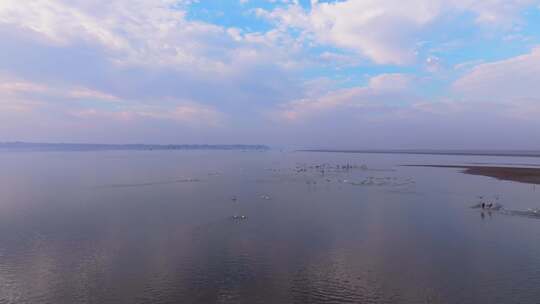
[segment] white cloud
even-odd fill
[[[412,96],[410,89],[411,77],[403,74],[383,74],[371,78],[367,86],[363,86],[343,89],[334,90],[317,96],[311,96],[289,102],[281,105],[279,110],[276,116],[287,121],[296,121],[347,107],[359,108],[361,110],[377,111],[386,108],[393,103],[400,104],[410,100]]]
[[[126,47],[127,42],[116,35],[111,30],[111,20],[103,19],[100,20],[99,16],[93,16],[76,7],[60,1],[38,0],[24,1],[4,0],[0,5],[0,22],[8,24],[13,24],[25,29],[33,31],[38,33],[49,39],[51,43],[55,43],[63,45],[69,43],[71,39],[79,38],[96,40],[112,48],[119,48]]]
[[[405,90],[409,88],[412,80],[411,76],[403,74],[394,73],[392,74],[383,74],[372,77],[369,82],[369,88],[377,90],[397,91],[401,91]]]
[[[107,102],[114,101],[120,101],[120,98],[100,91],[83,87],[55,86],[42,83],[38,83],[10,76],[0,76],[0,98],[12,98],[21,99],[26,98],[47,100],[48,99],[53,99],[57,101],[71,101],[80,100],[103,101]]]
[[[187,20],[185,9],[191,1],[153,0],[84,1],[50,0],[37,0],[27,1],[5,0],[0,3],[0,24],[8,24],[40,35],[50,43],[65,46],[78,43],[96,43],[107,50],[111,60],[121,64],[143,64],[170,66],[188,66],[206,71],[225,71],[238,52],[247,47],[254,53],[264,53],[263,48],[253,48],[253,43],[272,47],[272,53],[276,53],[277,40],[272,40],[272,36],[277,36],[279,31],[270,31],[264,40],[247,37],[238,29],[230,29],[208,23]],[[281,1],[289,5],[271,11],[257,10],[259,14],[278,22],[280,27],[294,27],[304,30],[304,37],[310,37],[317,42],[355,51],[379,63],[405,64],[414,61],[418,32],[445,14],[463,11],[473,12],[478,22],[483,24],[510,23],[515,20],[522,8],[534,2],[534,0],[485,0],[481,1],[467,0],[413,0],[406,3],[399,0],[350,0],[325,3],[312,0],[311,10],[306,10],[295,1]],[[294,46],[294,40],[283,41],[285,36],[281,30],[281,41],[289,47]]]
[[[164,120],[189,124],[213,126],[224,123],[225,112],[231,113],[241,109],[243,113],[256,112],[261,104],[267,104],[276,99],[286,98],[295,94],[295,82],[291,80],[295,69],[305,63],[300,56],[301,49],[292,38],[276,29],[260,33],[233,27],[228,28],[186,18],[186,12],[191,1],[163,0],[120,0],[116,1],[52,0],[12,1],[0,1],[0,33],[5,34],[2,45],[8,45],[11,52],[9,56],[16,64],[5,61],[0,68],[17,77],[0,83],[0,95],[14,94],[18,97],[9,99],[10,108],[15,108],[15,102],[33,101],[24,108],[43,112],[43,119],[56,119],[64,113],[86,113],[90,117],[144,119]],[[4,97],[3,108],[7,109],[8,101]]]
[[[126,100],[110,94],[83,87],[63,87],[49,85],[3,76],[0,80],[0,112],[24,112],[53,110],[57,115],[62,113],[82,118],[99,118],[103,120],[133,121],[142,119],[167,120],[192,126],[219,126],[223,124],[225,116],[214,108],[191,101],[171,99],[155,106],[151,101],[139,100]],[[78,103],[78,101],[92,101],[94,106],[89,106],[85,103]],[[99,101],[104,102],[101,107],[97,107]]]
[[[226,28],[209,23],[187,20],[185,9],[189,1],[155,0],[128,0],[108,1],[102,0],[90,1],[44,0],[21,1],[5,0],[0,3],[0,26],[11,25],[19,30],[38,35],[50,44],[62,47],[87,44],[96,46],[104,51],[108,59],[119,65],[144,65],[153,67],[182,68],[205,72],[222,73],[230,73],[235,71],[241,61],[236,59],[248,52],[253,56],[259,56],[263,58],[272,54],[277,56],[272,58],[279,62],[278,54],[285,51],[277,51],[279,37],[275,34],[260,35],[258,40],[234,28]]]
[[[482,24],[492,24],[506,26],[510,26],[518,20],[520,11],[525,7],[538,3],[538,0],[458,0],[452,0],[450,4],[461,10],[473,12],[476,16],[476,22]]]
[[[405,2],[401,0],[351,0],[331,2],[323,2],[312,0],[310,9],[305,9],[298,3],[268,11],[261,9],[257,10],[258,15],[276,22],[279,27],[285,28],[295,28],[303,31],[302,38],[314,41],[321,44],[329,45],[354,51],[380,64],[407,64],[415,60],[417,45],[421,31],[435,22],[442,16],[467,12],[472,12],[476,17],[476,23],[489,24],[502,24],[511,25],[518,17],[520,10],[536,1],[533,0],[414,0]]]
[[[76,87],[67,92],[67,98],[80,99],[100,100],[103,101],[119,101],[120,99],[119,97],[106,93],[82,87]]]
[[[540,48],[535,48],[530,53],[508,59],[490,63],[485,63],[477,65],[454,83],[453,88],[456,93],[468,99],[497,102],[512,103],[518,103],[522,100],[538,100],[538,106],[540,107],[540,67]]]
[[[269,11],[258,9],[257,14],[275,22],[274,28],[264,32],[253,32],[246,28],[220,26],[188,18],[186,14],[190,1],[150,0],[87,1],[83,0],[2,0],[0,4],[0,27],[6,52],[0,68],[18,77],[0,77],[0,114],[4,123],[9,118],[12,126],[29,125],[25,132],[33,134],[36,122],[47,122],[40,130],[44,134],[48,133],[47,124],[54,125],[65,134],[72,133],[84,138],[86,129],[95,126],[98,135],[119,126],[116,134],[154,134],[150,138],[159,137],[163,130],[155,125],[169,127],[170,138],[177,140],[178,131],[187,126],[223,127],[232,135],[267,128],[256,114],[281,102],[274,114],[283,121],[306,121],[313,117],[327,119],[328,133],[336,125],[354,127],[378,116],[399,126],[399,118],[407,117],[417,122],[442,117],[458,118],[487,111],[491,117],[506,113],[520,119],[538,114],[540,51],[493,63],[472,62],[456,66],[454,73],[466,73],[453,86],[448,98],[443,100],[446,87],[429,102],[415,96],[411,77],[403,74],[385,74],[373,77],[363,86],[335,89],[344,85],[328,78],[348,81],[364,72],[350,69],[359,65],[367,58],[379,64],[408,64],[423,56],[419,68],[406,71],[439,71],[447,61],[440,44],[424,53],[422,47],[438,43],[426,38],[434,28],[438,34],[466,14],[471,26],[515,28],[523,8],[534,2],[527,0],[371,0],[313,1],[310,10],[300,6],[297,1],[272,0],[276,8]],[[319,71],[301,69],[312,64],[324,69],[321,79],[312,79]],[[424,79],[431,90],[449,79]],[[86,124],[78,129],[66,127],[66,121]],[[228,129],[229,115],[235,119],[236,130]],[[197,128],[192,137],[197,138],[203,131]],[[371,73],[372,67],[368,64],[365,73]],[[312,119],[312,126],[319,123],[319,119]],[[5,127],[2,134],[12,136]],[[466,40],[458,48],[466,48]]]
[[[331,114],[340,109],[349,109],[348,113],[360,113],[367,112],[374,117],[373,111],[382,110],[384,118],[388,121],[397,118],[401,119],[406,118],[420,121],[427,120],[430,115],[447,119],[451,117],[458,120],[476,115],[481,121],[483,117],[494,119],[507,119],[511,121],[518,121],[537,120],[540,110],[540,48],[535,48],[530,53],[491,63],[479,63],[473,68],[466,70],[465,74],[455,81],[447,97],[433,97],[428,100],[424,100],[412,92],[413,80],[410,76],[402,74],[383,74],[371,78],[366,86],[335,90],[310,96],[287,103],[281,105],[277,115],[286,121],[301,121],[325,114]]]
[[[98,120],[126,121],[149,120],[153,120],[170,121],[194,127],[215,127],[222,126],[224,122],[224,115],[213,108],[191,102],[175,101],[173,106],[156,106],[134,105],[116,110],[107,110],[91,108],[80,109],[71,111],[67,114],[83,119]]]

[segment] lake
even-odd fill
[[[540,188],[533,185],[463,174],[457,169],[400,166],[420,164],[467,164],[472,163],[540,165],[540,158],[481,156],[321,153],[264,151],[69,151],[25,152],[1,151],[0,159],[0,303],[386,303],[538,303],[540,296],[540,219],[470,208],[481,200],[494,201],[513,211],[540,208]]]

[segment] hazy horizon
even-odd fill
[[[19,147],[23,148],[40,147],[54,147],[61,148],[64,146],[69,147],[89,147],[132,148],[169,148],[210,149],[260,149],[264,150],[268,149],[310,152],[338,152],[383,153],[389,153],[436,154],[449,152],[449,155],[464,153],[468,154],[473,153],[481,153],[478,155],[494,155],[498,152],[514,152],[518,154],[507,154],[514,156],[519,156],[520,151],[524,153],[528,152],[533,153],[540,152],[540,149],[504,149],[498,148],[492,149],[440,148],[401,148],[397,147],[391,148],[377,148],[341,147],[319,146],[269,145],[262,143],[221,143],[217,144],[213,143],[156,143],[134,142],[129,143],[123,142],[100,143],[98,142],[38,142],[16,141],[0,141],[0,148],[6,148]]]

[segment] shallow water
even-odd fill
[[[503,157],[264,152],[198,151],[4,152],[0,157],[0,303],[538,303],[540,296],[540,220],[524,216],[472,209],[481,196],[500,203],[511,211],[540,208],[540,188],[530,185],[462,174],[457,169],[404,167],[400,164],[524,163],[540,165],[540,159]],[[358,166],[351,169],[322,171],[310,167],[322,163]],[[244,215],[247,219],[232,219]]]

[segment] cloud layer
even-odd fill
[[[511,26],[518,22],[519,14],[523,8],[531,5],[535,1],[521,0],[497,1],[445,0],[419,0],[409,1],[405,4],[398,0],[382,0],[325,2],[313,0],[310,8],[306,9],[299,4],[295,3],[271,11],[259,10],[259,15],[274,21],[280,26],[294,28],[301,30],[306,38],[322,44],[327,44],[340,48],[349,49],[370,59],[380,64],[405,64],[414,61],[418,45],[420,41],[422,32],[435,25],[440,19],[453,14],[468,13],[474,15],[475,22],[488,25]]]
[[[139,142],[260,142],[263,138],[268,144],[339,145],[350,144],[347,135],[351,132],[366,139],[360,146],[430,146],[439,144],[442,134],[450,146],[499,145],[496,134],[514,133],[515,147],[530,145],[530,140],[518,140],[524,130],[540,130],[535,118],[539,111],[540,38],[534,28],[540,13],[538,0],[417,0],[406,2],[394,0],[299,1],[225,1],[221,11],[212,11],[212,6],[199,1],[179,0],[92,1],[42,0],[21,1],[5,0],[0,3],[0,100],[0,140]],[[469,133],[466,140],[459,128],[472,128],[480,122],[482,131]],[[529,138],[539,138],[539,131],[533,131]],[[204,16],[222,16],[214,19]]]

